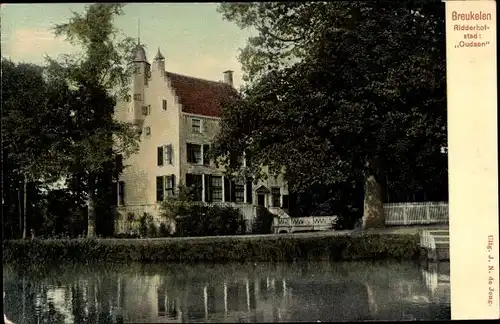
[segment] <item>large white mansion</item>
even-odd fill
[[[127,102],[120,102],[115,109],[115,119],[132,122],[141,130],[139,152],[123,161],[125,168],[121,175],[117,187],[117,201],[119,211],[126,214],[131,213],[138,215],[148,213],[157,218],[159,214],[159,203],[169,196],[174,195],[178,185],[182,184],[197,188],[197,200],[209,203],[227,203],[241,209],[246,219],[250,221],[255,217],[255,206],[262,205],[277,213],[281,213],[288,208],[288,191],[284,179],[271,177],[256,184],[251,181],[232,181],[224,176],[222,169],[216,168],[214,163],[206,154],[219,128],[219,114],[221,102],[238,95],[234,88],[232,71],[223,72],[224,81],[211,81],[165,71],[165,59],[159,49],[151,65],[148,61],[144,47],[138,44],[135,55],[135,70],[131,87],[131,100]]]

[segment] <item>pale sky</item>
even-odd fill
[[[242,84],[242,74],[240,64],[237,59],[238,49],[244,46],[252,32],[240,29],[234,23],[223,20],[222,15],[216,12],[217,3],[130,3],[125,6],[123,15],[116,20],[116,26],[129,36],[136,38],[138,34],[138,22],[140,18],[140,42],[146,45],[147,57],[150,63],[157,52],[158,46],[165,57],[167,71],[218,81],[223,79],[222,72],[226,70],[234,70],[234,83],[237,88]],[[63,39],[55,38],[50,29],[56,24],[67,22],[71,15],[71,11],[83,12],[85,4],[77,3],[62,3],[60,4],[10,4],[1,6],[1,54],[16,62],[27,62],[43,64],[45,53],[53,57],[62,54],[77,51]]]

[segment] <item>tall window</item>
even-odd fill
[[[272,206],[275,207],[280,207],[281,203],[280,202],[281,198],[280,189],[279,187],[273,187],[272,189],[271,187],[272,202]]]
[[[163,201],[164,199],[164,178],[163,176],[160,176],[156,177],[156,201],[159,202]]]
[[[220,176],[212,176],[211,179],[212,199],[212,201],[217,202],[222,202],[223,198],[223,186],[222,177]]]
[[[173,164],[173,153],[172,144],[167,144],[169,145],[164,146],[165,158],[165,163],[171,165]]]
[[[192,188],[194,196],[194,200],[197,201],[202,201],[202,175],[190,174],[186,174],[186,185],[188,188]]]
[[[201,145],[195,144],[187,143],[187,162],[190,163],[197,164],[201,164],[202,160],[202,152]]]
[[[170,175],[166,176],[157,176],[156,179],[156,198],[157,202],[162,202],[165,198],[174,196],[175,192],[175,176],[173,175]]]
[[[244,201],[244,184],[240,182],[236,182],[234,186],[235,194],[235,202],[239,203],[243,203]]]
[[[162,101],[162,108],[163,110],[167,110],[167,101],[168,100],[164,99]]]
[[[159,146],[161,147],[157,147],[157,165],[159,166],[163,166],[164,162],[164,153],[163,146]]]
[[[201,133],[201,120],[199,119],[194,119],[194,118],[190,121],[192,121],[192,132],[195,133]]]
[[[169,175],[171,176],[165,176],[165,197],[170,197],[174,196],[175,192],[175,176],[173,175]]]

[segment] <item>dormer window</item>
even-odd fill
[[[195,133],[201,133],[201,121],[202,120],[193,118],[191,121],[192,121],[192,132]]]

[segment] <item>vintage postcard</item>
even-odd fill
[[[114,3],[1,4],[2,252],[4,323],[114,323],[420,321],[499,318],[499,250],[497,120],[496,1],[415,1],[247,2],[195,3]]]

